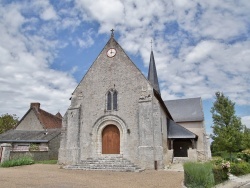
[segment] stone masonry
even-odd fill
[[[163,141],[162,134],[162,124],[165,123],[166,115],[161,109],[160,105],[153,92],[153,88],[149,82],[129,58],[112,36],[102,51],[72,94],[71,103],[63,119],[63,127],[60,150],[59,151],[59,163],[66,164],[78,164],[82,161],[91,158],[105,157],[101,150],[102,144],[102,131],[108,124],[116,125],[120,132],[120,155],[134,163],[139,165],[143,168],[153,169],[156,161],[160,168],[164,167]],[[106,110],[107,97],[106,94],[111,89],[117,90],[118,96],[118,110]],[[112,48],[116,50],[116,55],[111,58],[107,56],[107,51]]]

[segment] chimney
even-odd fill
[[[40,103],[36,102],[37,103],[32,103],[30,104],[30,108],[34,108],[38,111],[40,108]]]

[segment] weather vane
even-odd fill
[[[151,42],[151,52],[152,50],[152,42],[153,44],[152,38],[150,44]]]

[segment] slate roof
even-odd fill
[[[17,127],[30,111],[33,110],[36,116],[42,125],[44,129],[50,129],[61,128],[62,126],[62,117],[60,113],[59,112],[55,115],[52,114],[46,111],[41,109],[40,107],[40,103],[31,103],[30,108],[22,118],[19,122],[16,127]]]
[[[203,121],[204,119],[204,115],[203,111],[201,98],[200,97],[198,98],[190,98],[186,99],[170,100],[164,101],[165,104],[173,118],[174,121],[177,122],[186,122],[199,121]]]
[[[150,60],[148,74],[148,79],[152,85],[155,90],[160,94],[160,89],[158,79],[156,68],[154,57],[153,51],[151,51]]]
[[[24,142],[35,143],[48,142],[57,136],[61,133],[61,130],[59,129],[50,129],[46,131],[35,131],[17,130],[10,130],[2,134],[0,134],[0,143],[26,143]]]
[[[188,130],[182,126],[169,119],[168,120],[168,138],[195,138],[193,139],[198,138],[198,136],[192,132]]]

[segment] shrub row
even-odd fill
[[[212,164],[208,162],[206,163],[186,162],[188,163],[184,163],[184,180],[185,186],[189,187],[202,188],[209,188],[213,187],[215,183],[212,169]]]
[[[28,157],[24,157],[20,158],[6,161],[5,160],[2,164],[1,162],[1,167],[11,167],[16,166],[29,165],[34,164],[34,160],[32,158]]]
[[[250,163],[243,161],[235,163],[231,163],[231,168],[230,173],[231,173],[236,176],[238,176],[248,174],[250,173]]]
[[[250,163],[244,161],[240,161],[235,163],[233,162],[230,164],[229,162],[225,162],[222,158],[217,158],[211,162],[204,163],[190,162],[184,164],[184,182],[187,187],[203,187],[208,188],[212,187],[212,186],[223,182],[227,180],[228,180],[228,172],[236,176],[240,176],[242,175],[249,174],[250,172]]]

